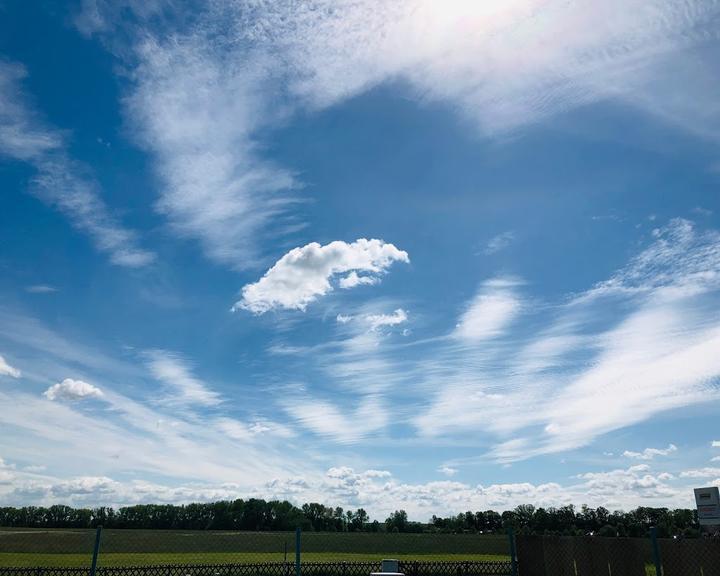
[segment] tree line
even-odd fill
[[[405,510],[396,510],[383,521],[371,520],[365,509],[348,510],[316,503],[308,503],[298,507],[287,501],[255,499],[211,502],[182,505],[162,504],[145,504],[121,507],[74,508],[62,505],[43,507],[0,507],[0,526],[31,528],[91,528],[102,526],[106,528],[212,530],[285,531],[300,527],[304,530],[330,532],[500,533],[510,528],[521,534],[541,534],[617,536],[645,536],[651,526],[655,526],[660,537],[679,535],[690,537],[700,534],[695,510],[640,507],[629,512],[610,511],[602,507],[597,508],[568,506],[546,508],[523,505],[501,513],[492,510],[463,513],[448,517],[433,516],[429,522],[410,521]]]

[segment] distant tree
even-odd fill
[[[408,525],[408,519],[406,511],[402,510],[396,510],[387,518],[385,522],[387,530],[391,532],[406,532]]]

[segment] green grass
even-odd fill
[[[235,563],[282,562],[284,556],[276,553],[230,553],[216,552],[194,553],[116,553],[100,554],[99,566],[120,566],[170,564],[215,564]],[[388,557],[404,560],[431,561],[509,561],[509,556],[488,554],[394,554],[340,553],[335,552],[327,553],[309,552],[302,555],[303,562],[366,561],[378,561]],[[46,567],[85,567],[90,565],[90,557],[86,554],[11,553],[0,553],[0,566],[31,567],[41,566]],[[294,562],[294,554],[288,554],[288,562]]]
[[[111,529],[102,531],[99,566],[178,564],[205,564],[283,562],[287,550],[287,561],[294,562],[295,533],[164,530],[124,530]],[[302,558],[303,562],[377,561],[387,558],[424,561],[474,561],[509,560],[507,536],[458,534],[326,533],[303,532],[302,537]],[[89,567],[95,537],[95,530],[57,529],[0,529],[0,566],[37,567]]]

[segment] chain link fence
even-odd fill
[[[700,539],[658,539],[659,562],[663,576],[720,576],[720,538],[704,538]],[[651,576],[656,576],[655,570]]]
[[[0,576],[366,576],[381,569],[381,560],[389,558],[399,560],[399,570],[409,576],[512,576],[508,536],[492,535],[424,533],[420,534],[347,532],[339,533],[311,532],[270,532],[112,529],[105,530],[57,529],[0,529]]]
[[[516,536],[518,570],[520,576],[720,576],[720,539],[714,538],[682,539],[657,539],[653,532],[649,538],[547,536]]]

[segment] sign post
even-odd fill
[[[706,530],[713,531],[712,528],[720,529],[720,490],[716,487],[708,487],[706,488],[697,488],[694,490],[697,508],[699,524]]]

